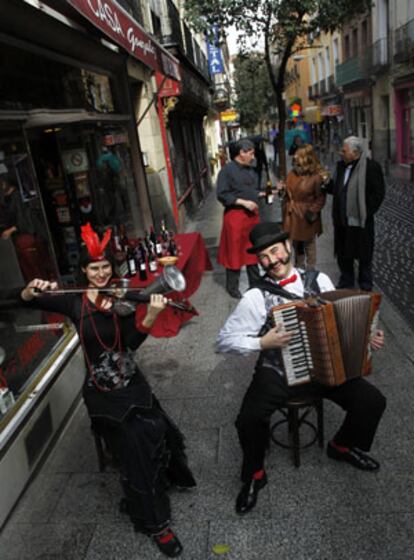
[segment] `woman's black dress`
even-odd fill
[[[72,320],[79,335],[86,361],[86,376],[83,388],[83,395],[93,427],[103,436],[112,453],[119,458],[121,471],[121,483],[125,493],[124,505],[137,529],[150,533],[156,533],[169,525],[170,515],[170,506],[166,488],[172,483],[186,487],[195,486],[195,482],[187,465],[182,434],[161,407],[142,373],[134,362],[133,353],[148,336],[135,329],[135,314],[122,318],[112,312],[99,309],[87,299],[86,295],[68,294],[63,295],[43,295],[28,303],[30,306],[63,314]]]

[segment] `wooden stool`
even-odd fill
[[[319,447],[323,448],[324,444],[323,400],[319,398],[307,397],[296,398],[288,399],[285,404],[279,406],[276,410],[280,412],[285,417],[281,420],[275,422],[271,428],[271,438],[275,444],[286,449],[292,449],[295,468],[300,466],[300,450],[307,448],[314,444],[317,439]],[[290,443],[286,444],[277,439],[275,433],[278,427],[283,424],[287,424]],[[304,444],[300,444],[300,428],[303,424],[307,425],[312,431],[312,439],[308,442]],[[316,425],[306,419],[313,409],[316,413]]]

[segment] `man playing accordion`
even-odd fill
[[[259,356],[252,381],[244,397],[236,424],[243,455],[241,478],[243,485],[236,501],[236,513],[245,514],[256,505],[258,492],[266,485],[267,479],[264,467],[264,459],[270,436],[270,419],[276,408],[290,398],[302,396],[311,396],[327,398],[340,406],[346,413],[343,423],[326,448],[328,457],[335,460],[344,461],[361,470],[377,471],[380,464],[366,453],[370,450],[379,423],[386,406],[386,400],[379,390],[360,376],[336,386],[325,386],[313,380],[309,383],[289,386],[285,381],[281,363],[281,349],[288,346],[292,333],[285,330],[280,323],[270,327],[268,319],[272,307],[288,302],[290,294],[302,298],[310,292],[314,294],[334,290],[334,286],[327,275],[313,271],[305,273],[292,267],[291,248],[287,233],[282,232],[275,223],[262,223],[255,226],[250,233],[252,247],[248,251],[256,254],[259,262],[266,272],[254,288],[247,291],[220,331],[217,342],[218,351],[246,355],[257,352]],[[374,351],[384,345],[384,333],[376,329],[369,343]]]

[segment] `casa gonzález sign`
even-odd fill
[[[177,80],[180,80],[179,63],[168,51],[164,49],[146,33],[132,17],[114,0],[68,0],[66,1],[104,33],[133,56],[151,68]]]

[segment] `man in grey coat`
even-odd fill
[[[359,265],[358,280],[359,287],[364,290],[371,291],[373,286],[372,269],[372,263],[374,247],[374,216],[380,207],[385,195],[385,183],[381,166],[364,153],[362,141],[353,135],[344,140],[342,150],[342,160],[338,164],[334,177],[327,186],[327,192],[333,195],[333,206],[332,210],[334,230],[334,249],[341,275],[337,288],[353,288],[355,284],[354,264],[356,259]]]

